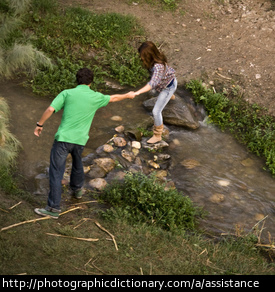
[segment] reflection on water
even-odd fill
[[[229,134],[223,133],[212,126],[202,125],[197,131],[193,132],[178,129],[171,131],[170,137],[173,141],[170,145],[169,151],[172,156],[174,166],[171,171],[171,175],[178,189],[191,198],[195,202],[209,212],[206,225],[221,232],[226,232],[230,229],[234,232],[235,226],[238,225],[246,230],[250,230],[259,220],[268,215],[265,226],[274,237],[275,231],[275,179],[268,173],[262,169],[264,165],[263,161],[254,155],[250,153]]]
[[[262,169],[264,164],[262,160],[251,154],[230,135],[221,132],[214,127],[203,124],[197,131],[190,131],[177,127],[170,127],[170,145],[168,151],[172,158],[173,166],[170,170],[171,179],[175,182],[177,188],[199,205],[209,212],[205,226],[219,232],[233,232],[236,224],[249,231],[260,219],[267,215],[265,227],[275,237],[275,179]],[[19,170],[27,178],[34,178],[37,174],[42,172],[48,164],[53,138],[61,119],[61,113],[54,114],[45,125],[40,139],[33,135],[35,124],[51,101],[47,98],[38,97],[15,83],[10,82],[0,85],[0,94],[8,101],[11,111],[11,130],[22,143],[23,147],[19,157]],[[112,137],[115,133],[114,128],[121,124],[126,125],[135,125],[149,116],[141,104],[147,96],[140,96],[132,100],[127,100],[117,103],[112,103],[98,111],[95,116],[90,133],[90,139],[86,147],[86,154],[93,151]],[[111,116],[122,116],[121,122],[111,120]],[[32,185],[28,184],[29,189],[32,193]]]

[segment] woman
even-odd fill
[[[161,141],[162,137],[163,127],[163,121],[162,112],[164,108],[171,98],[174,99],[174,93],[177,88],[177,80],[175,76],[175,70],[168,65],[166,56],[158,50],[154,43],[150,41],[146,41],[140,46],[138,50],[142,61],[144,65],[149,71],[151,75],[151,79],[144,87],[134,93],[137,95],[150,91],[152,88],[159,92],[155,105],[152,112],[154,119],[154,126],[153,130],[154,134],[146,143],[155,143]]]

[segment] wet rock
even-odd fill
[[[132,152],[134,155],[135,156],[137,156],[139,153],[140,152],[139,149],[135,148],[134,149],[133,147]]]
[[[168,173],[166,170],[160,170],[156,172],[156,177],[162,180],[163,180],[167,177]]]
[[[123,147],[127,144],[126,140],[122,137],[115,137],[114,136],[113,141],[115,145],[115,146],[119,147]]]
[[[241,164],[246,167],[250,167],[254,165],[254,161],[252,159],[248,158],[243,160],[242,159]]]
[[[101,178],[96,178],[89,181],[89,186],[98,190],[103,190],[107,185],[107,183],[105,179]]]
[[[153,161],[154,160],[150,160],[146,163],[148,163],[148,165],[156,169],[160,168],[160,165]]]
[[[121,125],[117,127],[116,126],[115,131],[119,133],[123,133],[124,129],[124,127],[125,126]]]
[[[186,127],[190,129],[196,129],[199,127],[199,123],[197,119],[195,118],[195,114],[196,113],[192,112],[192,108],[181,98],[177,96],[177,98],[176,99],[169,102],[164,109],[162,113],[164,122],[165,123],[173,125]],[[143,104],[145,108],[151,111],[152,111],[153,108],[155,104],[157,98],[155,97],[145,101]]]
[[[123,181],[126,174],[126,172],[122,171],[119,171],[115,172],[111,172],[107,175],[106,180],[107,181],[111,181],[109,182],[116,181]]]
[[[144,149],[149,149],[151,151],[155,151],[169,146],[169,144],[163,140],[161,140],[161,141],[154,144],[148,144],[147,141],[147,137],[146,140],[143,140],[142,141],[142,147],[146,148]]]
[[[113,116],[112,115],[111,120],[116,121],[122,121],[122,117],[120,116]]]
[[[161,160],[161,161],[170,159],[172,157],[168,154],[158,154],[157,156],[156,154],[157,160],[157,161]]]
[[[135,157],[134,153],[129,151],[125,149],[124,148],[121,152],[122,157],[129,161],[130,162],[132,162],[133,161]]]
[[[200,166],[200,162],[196,160],[192,159],[185,159],[185,160],[181,162],[181,166],[182,164],[185,168],[189,169],[192,169],[198,166]]]
[[[214,203],[220,203],[224,201],[225,200],[225,196],[222,194],[217,193],[213,194],[210,198],[210,201]]]
[[[114,147],[113,146],[108,144],[104,144],[103,147],[103,151],[109,153],[114,151]]]
[[[217,182],[220,186],[225,186],[223,187],[230,185],[230,181],[226,180],[220,180]]]
[[[141,147],[141,143],[137,141],[132,141],[131,146],[136,149],[140,149]]]
[[[172,189],[176,189],[174,182],[171,180],[172,181],[167,181],[165,184],[165,188],[163,189],[167,190]]]
[[[95,164],[96,165],[91,165],[90,170],[87,175],[89,176],[87,177],[94,178],[102,178],[106,176],[106,174],[105,170],[101,167],[99,165]]]
[[[141,141],[143,133],[142,134],[142,130],[146,130],[149,127],[154,124],[154,120],[152,116],[147,116],[149,117],[142,120],[142,121],[135,125],[125,126],[124,134],[130,139],[138,141]]]
[[[82,161],[84,165],[88,165],[92,164],[94,157],[95,159],[95,154],[93,153],[89,153],[89,154],[82,158]]]
[[[128,171],[133,173],[142,172],[142,167],[136,164],[131,165],[128,169]]]
[[[115,166],[115,161],[111,158],[98,158],[93,161],[100,167],[103,168],[106,173],[110,172]]]

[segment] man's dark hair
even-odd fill
[[[76,75],[76,80],[78,85],[83,84],[88,85],[92,83],[93,81],[94,75],[92,71],[90,69],[86,68],[81,68],[83,69],[79,69]]]

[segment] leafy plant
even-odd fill
[[[233,91],[234,95],[229,98],[223,93],[215,93],[210,89],[205,88],[199,80],[192,80],[185,86],[191,90],[195,98],[195,101],[203,104],[208,112],[209,121],[215,123],[223,130],[228,129],[241,142],[246,145],[251,152],[266,159],[266,165],[273,175],[275,175],[275,118],[269,115],[268,114],[267,109],[263,108],[256,104],[251,105],[238,95],[238,91]]]
[[[95,76],[95,81],[92,88],[96,90],[104,85],[104,76],[108,76],[117,80],[123,85],[128,85],[135,86],[145,80],[147,76],[147,72],[143,69],[136,50],[131,44],[132,36],[136,34],[140,35],[143,34],[135,18],[130,16],[125,16],[114,13],[100,14],[96,14],[84,9],[77,7],[70,7],[65,9],[63,13],[53,12],[48,13],[44,8],[42,12],[40,4],[36,0],[33,5],[35,13],[29,14],[25,21],[25,28],[34,32],[35,36],[32,41],[35,46],[50,56],[54,62],[54,69],[49,69],[45,68],[32,80],[31,85],[35,93],[43,95],[48,94],[55,95],[59,93],[60,89],[69,88],[75,85],[74,81],[76,72],[80,67],[87,67],[93,69]]]
[[[146,223],[150,225],[155,225],[166,230],[176,231],[181,232],[185,229],[194,229],[196,224],[196,217],[202,214],[198,208],[194,207],[192,202],[189,197],[187,197],[180,193],[175,189],[166,190],[162,184],[158,182],[156,177],[152,174],[149,177],[142,173],[127,173],[127,174],[123,183],[114,183],[105,189],[101,197],[105,201],[111,204],[112,208],[108,209],[104,214],[104,218],[113,218],[122,219],[132,224],[142,223]]]

